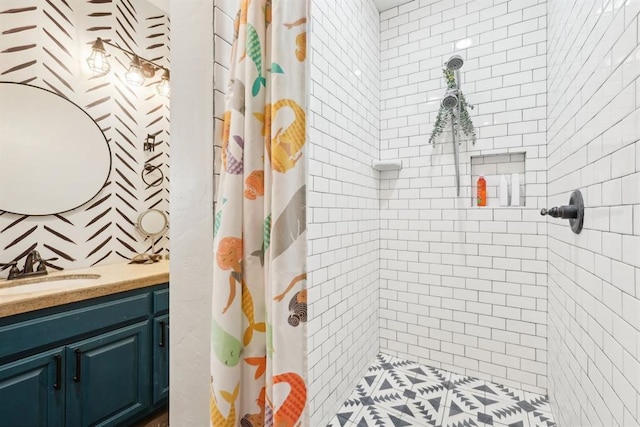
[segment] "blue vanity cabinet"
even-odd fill
[[[0,426],[7,427],[60,426],[64,425],[65,405],[65,393],[62,375],[64,368],[64,348],[55,348],[55,349],[41,353],[6,364],[0,365]]]
[[[153,296],[153,312],[154,316],[152,329],[153,339],[153,384],[152,395],[153,405],[158,405],[168,401],[169,389],[169,288],[154,291]]]
[[[169,289],[167,283],[8,317],[0,318],[0,427],[46,427],[125,426],[132,425],[168,404],[168,363]]]
[[[149,407],[150,391],[148,386],[150,377],[149,363],[150,357],[149,320],[92,337],[66,347],[67,384],[66,415],[66,426],[113,426],[121,424]]]
[[[153,333],[154,337],[153,348],[153,362],[154,366],[153,373],[153,405],[157,404],[167,399],[169,394],[169,314],[154,318],[153,323]]]

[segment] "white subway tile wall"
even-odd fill
[[[366,371],[368,365],[378,352],[379,248],[378,172],[373,170],[371,161],[379,159],[380,34],[378,12],[371,0],[330,1],[311,0],[311,27],[309,39],[310,69],[310,99],[308,112],[309,154],[308,202],[309,338],[309,390],[311,426],[326,425]]]
[[[550,0],[548,14],[548,192],[550,205],[566,204],[571,191],[578,188],[582,191],[586,207],[584,229],[580,235],[572,234],[564,221],[549,219],[549,359],[549,390],[558,425],[640,426],[640,146],[640,70],[639,21],[640,1]]]
[[[546,205],[546,0],[413,1],[380,13],[381,47],[381,159],[403,159],[404,169],[380,174],[380,331],[381,351],[429,365],[544,394],[547,388],[547,223],[538,210]],[[456,197],[453,146],[450,133],[441,135],[433,146],[428,142],[446,86],[442,71],[444,62],[454,53],[463,56],[462,89],[468,102],[476,107],[470,112],[478,135],[475,145],[467,139],[460,146],[461,197]],[[472,207],[477,176],[472,177],[471,157],[503,154],[509,161],[508,171],[522,172],[520,181],[526,184],[523,198],[524,206],[499,208],[497,191],[489,191],[489,207]]]

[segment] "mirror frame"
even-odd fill
[[[167,215],[162,211],[158,209],[148,209],[139,214],[135,227],[143,236],[153,238],[160,236],[166,233],[169,226],[169,221]],[[164,225],[159,232],[154,234],[150,234],[142,228],[141,224],[145,216],[156,211],[157,213],[161,214],[164,220]]]
[[[0,80],[0,84],[11,84],[23,86],[27,86],[47,92],[48,92],[68,102],[77,108],[93,122],[100,131],[104,140],[109,156],[109,167],[104,181],[98,190],[89,198],[78,205],[66,210],[57,212],[42,214],[27,214],[14,212],[0,208],[0,212],[3,212],[16,215],[23,215],[37,217],[51,216],[69,212],[77,209],[94,199],[104,189],[110,178],[113,166],[113,155],[109,141],[103,130],[90,114],[76,103],[65,97],[51,90],[30,84],[17,82]]]

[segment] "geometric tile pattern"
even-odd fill
[[[461,375],[383,354],[378,354],[365,375],[331,421],[327,427],[371,427],[378,426],[401,427],[405,426],[446,427],[495,426],[500,427],[556,427],[547,396],[531,393],[472,377]]]

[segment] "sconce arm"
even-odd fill
[[[104,40],[99,37],[96,39],[99,40],[104,44],[124,52],[132,57],[136,56],[141,61],[150,64],[155,67],[154,72],[160,70],[168,71],[168,68],[167,68],[141,56],[129,50],[123,48],[113,43]]]

